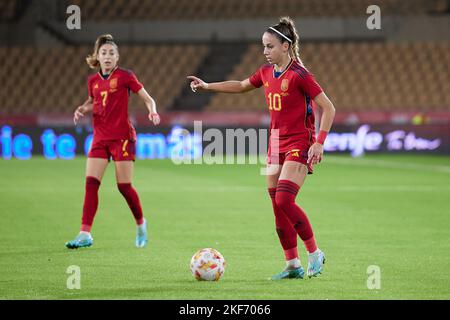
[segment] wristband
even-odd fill
[[[320,131],[317,138],[317,143],[321,144],[323,145],[327,136],[328,132],[323,130],[320,130]]]

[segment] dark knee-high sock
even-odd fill
[[[283,248],[286,260],[290,260],[298,258],[297,241],[297,233],[283,211],[278,207],[275,200],[276,198],[276,188],[267,188],[272,201],[272,204],[275,217],[276,230],[282,247]]]
[[[86,176],[85,194],[82,219],[81,231],[90,232],[93,222],[98,206],[98,191],[100,186],[100,182],[96,177]]]
[[[132,187],[131,183],[118,183],[117,185],[120,192],[123,195],[127,202],[129,207],[131,210],[137,224],[137,225],[141,225],[144,221],[142,209],[140,201],[138,194],[134,188]]]
[[[308,252],[310,253],[316,251],[317,247],[316,245],[312,228],[308,218],[304,211],[294,202],[299,190],[299,186],[293,182],[288,180],[279,180],[276,192],[276,203],[278,207],[282,209],[298,234],[303,241]]]

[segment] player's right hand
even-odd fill
[[[205,82],[199,78],[198,78],[194,76],[189,76],[186,78],[192,80],[190,84],[190,87],[193,92],[195,92],[198,90],[206,90],[208,87],[208,83]]]
[[[73,120],[75,125],[77,125],[78,121],[83,117],[84,117],[85,110],[83,106],[79,106],[75,111]]]

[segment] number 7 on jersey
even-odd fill
[[[102,97],[102,104],[104,108],[106,105],[106,100],[108,95],[108,91],[104,91],[100,92],[100,93]]]

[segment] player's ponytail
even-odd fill
[[[282,43],[289,42],[290,46],[290,53],[292,58],[298,61],[302,66],[303,64],[300,58],[299,51],[299,43],[300,41],[298,33],[293,20],[289,16],[281,17],[278,24],[268,29],[267,31],[273,34],[279,38]]]
[[[90,68],[94,69],[98,68],[100,64],[98,58],[98,54],[101,47],[105,44],[112,44],[118,51],[118,48],[114,41],[113,36],[109,34],[105,34],[98,37],[95,43],[94,49],[93,53],[89,55],[86,57],[86,61]]]

